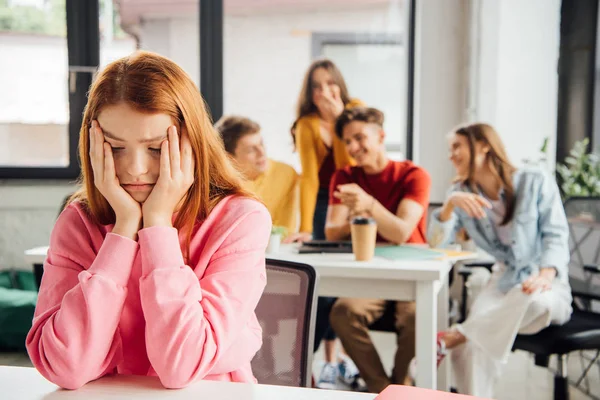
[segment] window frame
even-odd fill
[[[223,72],[224,8],[223,0],[199,0],[199,12],[200,74],[200,91],[204,99],[213,121],[219,120],[223,114],[224,104]]]
[[[69,108],[68,140],[69,146],[69,165],[64,167],[46,167],[0,166],[0,179],[5,180],[39,179],[48,180],[72,180],[80,176],[80,161],[78,156],[79,134],[83,118],[83,112],[87,102],[87,93],[99,66],[100,58],[99,5],[99,1],[66,0],[66,9],[68,64]]]

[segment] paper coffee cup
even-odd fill
[[[353,252],[357,261],[366,261],[371,260],[374,256],[377,234],[377,226],[376,222],[373,218],[361,217],[356,217],[351,220],[351,236]]]

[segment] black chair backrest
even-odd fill
[[[316,271],[312,266],[297,263],[266,259],[267,283],[264,293],[256,309],[256,314],[263,330],[263,345],[252,361],[253,372],[259,383],[284,386],[311,387],[311,378],[316,302],[316,290],[318,278]]]
[[[570,269],[570,282],[576,305],[584,309],[592,309],[592,301],[600,301],[600,286],[598,282],[599,272],[598,267],[600,248],[598,243],[600,228],[600,197],[570,197],[565,201],[564,206],[570,227],[571,258]]]

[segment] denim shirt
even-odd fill
[[[462,209],[455,208],[449,220],[442,223],[439,219],[441,209],[434,211],[429,228],[428,240],[432,247],[442,247],[455,241],[456,232],[463,227],[477,246],[491,255],[498,261],[506,265],[505,272],[497,285],[504,294],[543,267],[554,267],[557,272],[557,278],[568,285],[568,265],[570,257],[568,244],[569,232],[567,220],[555,180],[539,169],[528,168],[517,170],[512,177],[516,196],[516,203],[514,215],[511,221],[511,244],[504,244],[499,240],[490,210],[486,209],[487,217],[479,220],[468,216]],[[473,192],[469,187],[461,183],[457,183],[450,189],[449,194],[456,191]]]

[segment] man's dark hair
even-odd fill
[[[229,154],[233,155],[237,146],[238,141],[245,135],[256,133],[260,131],[260,125],[246,117],[236,116],[223,116],[215,125],[215,127],[221,136],[225,149]]]
[[[336,121],[335,126],[335,131],[340,140],[343,136],[343,131],[344,127],[354,121],[358,121],[368,123],[373,123],[383,127],[384,119],[384,113],[377,109],[368,107],[353,107],[343,111]]]

